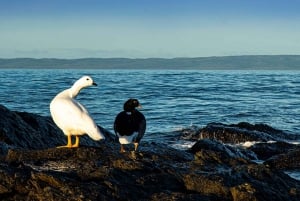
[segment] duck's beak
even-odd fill
[[[98,85],[94,82],[93,81],[92,85],[96,86]]]
[[[142,105],[140,103],[137,107],[138,109],[142,109]]]

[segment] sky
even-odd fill
[[[196,57],[219,56],[248,55],[300,55],[300,0],[0,0],[0,58],[64,58],[68,59],[79,58],[154,58]]]

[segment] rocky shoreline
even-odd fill
[[[143,142],[138,152],[119,153],[119,144],[115,142],[114,136],[103,128],[100,128],[106,136],[106,140],[98,142],[93,141],[87,137],[82,137],[80,147],[71,149],[55,147],[66,143],[66,138],[54,124],[50,117],[45,117],[29,113],[11,111],[0,104],[0,200],[125,200],[196,200],[213,201],[222,200],[226,201],[287,200],[295,201],[300,200],[300,182],[285,174],[286,170],[300,170],[300,145],[288,143],[292,141],[300,141],[300,135],[286,133],[263,124],[255,125],[244,123],[229,125],[217,123],[212,123],[201,129],[188,129],[178,132],[178,140],[187,140],[195,142],[194,146],[187,150],[180,150],[155,142]],[[251,146],[235,146],[249,141],[261,142]]]

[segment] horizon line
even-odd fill
[[[33,59],[38,60],[47,59],[66,60],[71,60],[90,59],[123,59],[136,60],[155,59],[163,59],[167,60],[178,59],[185,59],[204,58],[213,58],[232,57],[244,57],[263,56],[300,56],[300,54],[248,54],[250,55],[244,54],[240,54],[242,55],[234,55],[214,56],[201,56],[189,57],[187,56],[177,57],[135,57],[137,58],[131,57],[87,57],[69,58],[49,57],[41,57],[37,58],[33,57],[18,57],[6,58],[0,57],[0,59],[5,59],[9,60],[18,59]]]

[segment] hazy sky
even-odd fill
[[[95,57],[123,57],[138,58],[161,57],[167,58],[180,57],[199,57],[212,56],[278,54],[300,54],[300,0],[106,0],[0,0],[0,58],[30,57],[37,58],[72,58]]]

